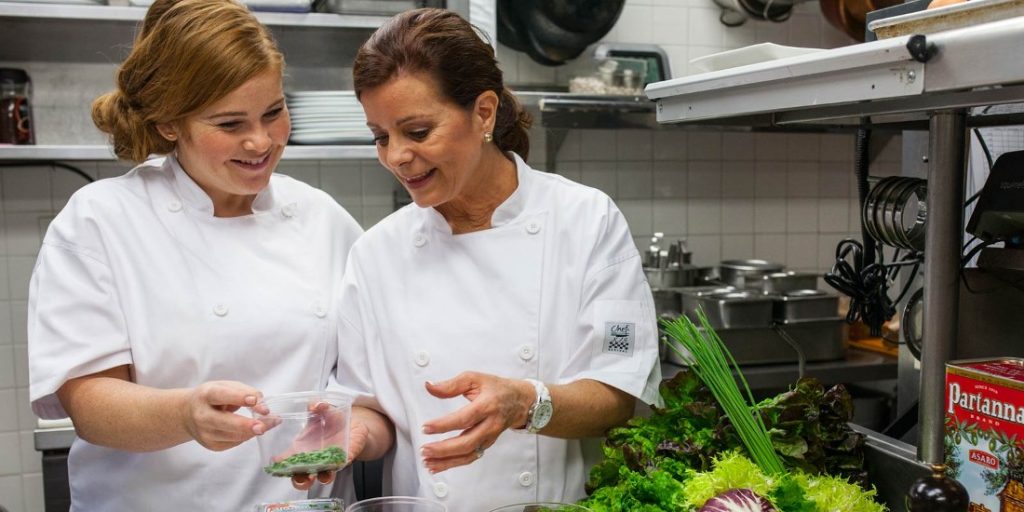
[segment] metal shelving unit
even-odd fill
[[[928,216],[924,271],[924,333],[921,370],[920,427],[919,459],[930,464],[943,461],[944,366],[956,349],[961,244],[963,228],[965,129],[970,125],[1023,123],[1021,117],[993,119],[967,116],[966,107],[1024,101],[1024,67],[1011,64],[1017,62],[1024,37],[1024,18],[1015,18],[933,34],[911,46],[911,35],[718,71],[652,84],[646,89],[649,97],[657,101],[657,119],[663,123],[797,127],[810,125],[855,126],[897,125],[927,128],[930,133],[928,161]]]
[[[0,60],[15,59],[30,61],[61,61],[116,62],[113,48],[118,48],[130,42],[136,24],[144,18],[147,8],[126,6],[53,4],[18,2],[0,2],[0,23],[5,27],[0,32],[0,47],[19,48],[0,55]],[[303,48],[312,39],[328,37],[331,44],[353,48],[386,20],[388,16],[312,13],[254,12],[259,20],[275,29],[275,35],[295,43],[292,47]],[[112,161],[116,159],[107,145],[85,145],[0,146],[0,162],[81,161]],[[376,149],[371,145],[326,146],[287,146],[283,158],[290,160],[376,159]],[[53,33],[70,33],[79,37],[52,38]]]
[[[136,22],[142,20],[146,11],[145,7],[93,5],[40,4],[34,3],[0,2],[0,18],[15,18],[44,20],[99,21],[115,21]],[[268,26],[313,27],[372,30],[380,26],[388,17],[384,16],[347,15],[324,13],[296,13],[256,12],[257,18]]]
[[[112,161],[117,159],[113,154],[110,147],[105,145],[36,145],[34,146],[0,146],[0,161],[15,161],[29,163],[39,161]],[[299,160],[365,159],[377,159],[377,153],[374,145],[345,145],[311,146],[290,145],[285,147],[283,159],[292,161]]]

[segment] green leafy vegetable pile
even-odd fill
[[[659,388],[666,407],[653,409],[649,417],[634,417],[626,426],[610,430],[603,446],[605,460],[592,469],[587,484],[588,498],[580,503],[595,512],[644,512],[697,510],[709,499],[729,489],[748,489],[767,498],[783,512],[882,511],[885,507],[874,502],[874,490],[867,490],[863,448],[865,438],[847,425],[853,415],[852,398],[842,385],[827,390],[816,379],[801,379],[791,390],[744,409],[763,424],[774,453],[782,463],[784,471],[765,471],[753,461],[729,414],[693,368],[683,369]]]
[[[290,476],[300,473],[313,473],[321,471],[332,471],[343,467],[348,459],[345,450],[332,446],[320,450],[297,453],[277,462],[268,465],[263,468],[266,473],[276,476]]]

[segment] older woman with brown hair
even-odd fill
[[[252,510],[257,502],[305,498],[287,479],[265,476],[256,446],[238,447],[264,431],[264,425],[238,409],[255,405],[263,394],[324,389],[336,356],[334,297],[350,246],[362,232],[355,220],[324,192],[275,173],[291,128],[282,90],[283,59],[268,32],[241,4],[231,0],[157,0],[150,8],[129,55],[118,71],[116,89],[94,101],[93,119],[110,136],[117,156],[141,164],[121,177],[98,181],[77,191],[48,228],[31,281],[28,332],[32,408],[42,418],[72,417],[78,435],[69,454],[72,511]],[[391,443],[387,421],[376,412],[356,409],[350,454],[378,458]]]
[[[414,202],[372,227],[353,247],[341,290],[338,381],[361,396],[358,402],[382,411],[394,421],[397,436],[390,462],[390,493],[431,497],[445,502],[452,511],[483,511],[501,505],[542,500],[575,500],[584,496],[585,469],[583,438],[599,436],[631,417],[637,399],[654,403],[660,378],[653,302],[642,272],[640,258],[622,214],[604,193],[534,169],[526,165],[529,118],[503,83],[492,49],[465,20],[448,10],[422,9],[399,14],[379,29],[359,50],[354,65],[354,83],[382,163],[409,192]]]

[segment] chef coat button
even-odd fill
[[[415,355],[414,360],[417,365],[421,367],[424,367],[428,365],[430,361],[430,354],[426,351],[418,351]]]
[[[178,212],[182,210],[182,203],[179,201],[175,200],[173,201],[172,201],[167,204],[167,208],[170,212],[174,212],[174,213]]]
[[[286,217],[294,217],[296,213],[296,205],[293,203],[286,205],[282,208],[282,214]]]
[[[524,487],[528,487],[532,485],[534,481],[534,476],[532,472],[527,471],[519,474],[518,479],[520,485]]]
[[[415,247],[423,247],[426,243],[427,242],[426,238],[422,235],[416,235],[414,238],[413,243]]]
[[[222,317],[227,315],[229,310],[227,306],[223,304],[218,304],[214,306],[213,311],[216,315]]]
[[[528,344],[526,345],[522,345],[519,349],[519,356],[522,360],[527,361],[531,360],[535,354],[535,350],[533,346]]]
[[[442,482],[435,482],[433,486],[433,492],[437,498],[443,498],[447,496],[448,492],[448,487],[446,483]]]
[[[326,308],[322,304],[318,303],[314,307],[314,314],[319,318],[324,318],[327,313]]]
[[[539,224],[535,222],[530,222],[526,227],[526,231],[530,234],[537,234],[540,230],[541,229]]]

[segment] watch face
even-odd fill
[[[550,401],[542,402],[536,405],[532,418],[531,426],[533,430],[539,430],[545,427],[551,419],[553,411],[553,407]]]

